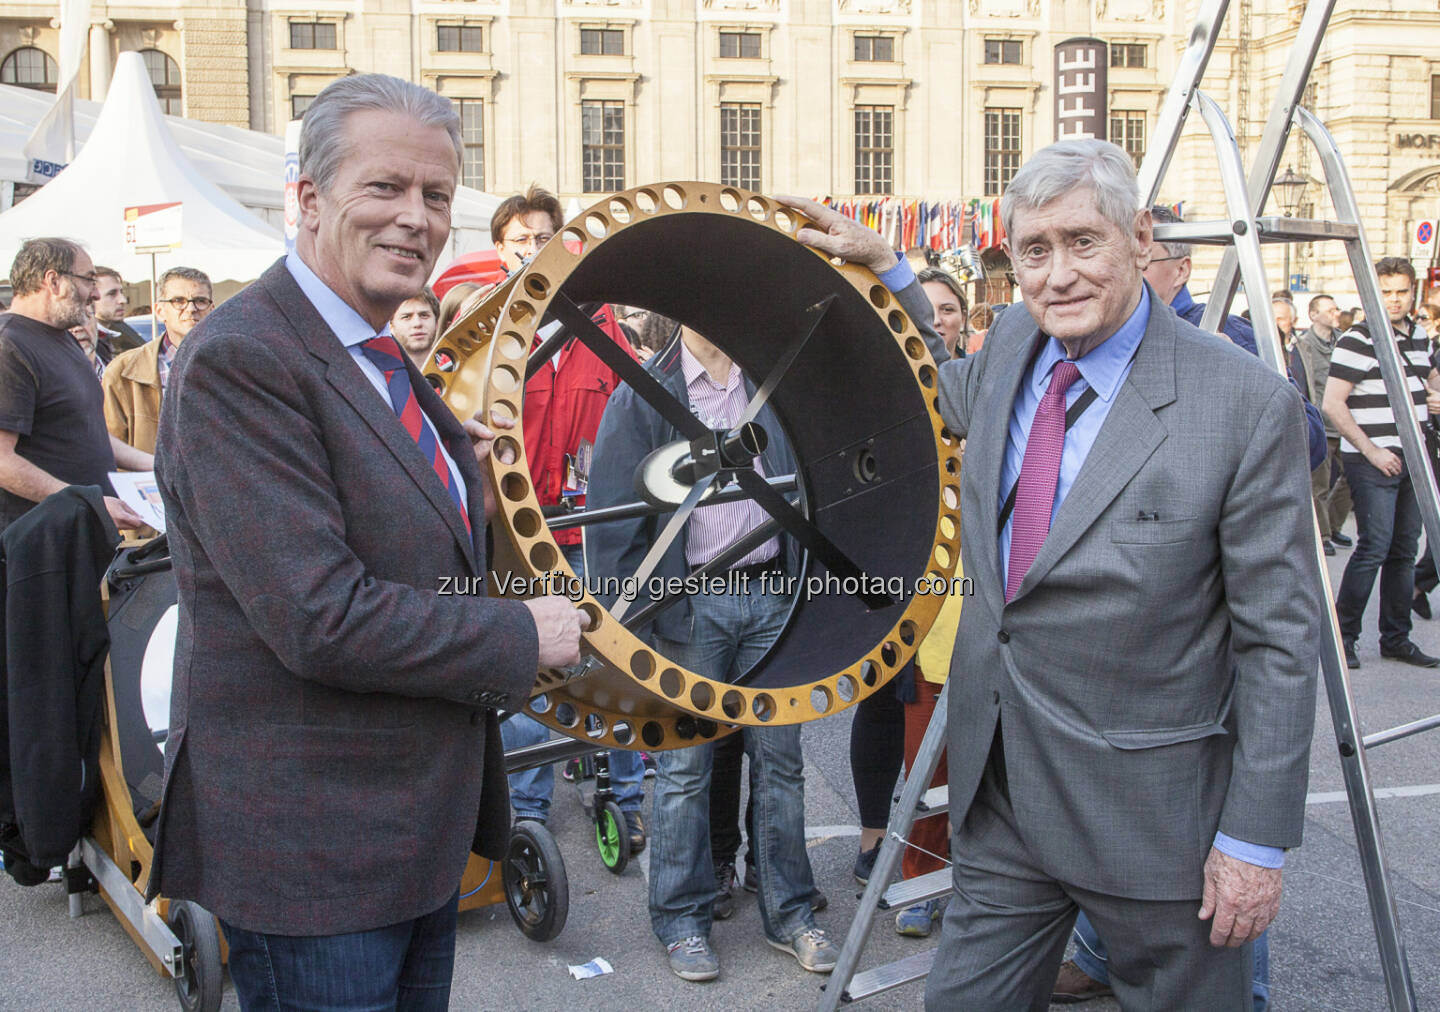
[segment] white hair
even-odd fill
[[[305,111],[299,150],[299,171],[310,176],[321,191],[328,190],[346,153],[345,123],[350,113],[370,109],[401,113],[425,125],[445,127],[454,146],[457,159],[457,176],[464,159],[459,118],[450,100],[426,88],[395,77],[379,74],[361,74],[340,78],[326,86]]]
[[[1001,218],[1007,233],[1013,232],[1014,217],[1019,210],[1039,208],[1081,186],[1093,189],[1097,208],[1103,216],[1127,233],[1134,227],[1135,216],[1139,208],[1139,195],[1135,172],[1130,156],[1113,143],[1094,139],[1060,141],[1041,149],[1022,166],[1006,189],[1001,202]]]

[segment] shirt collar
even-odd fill
[[[292,252],[286,256],[285,265],[305,296],[346,348],[352,348],[377,336],[376,332],[365,319],[342,299],[306,265],[297,253]],[[378,334],[390,335],[390,325],[388,321]]]
[[[1171,301],[1170,306],[1176,314],[1183,317],[1196,303],[1188,289],[1188,285],[1182,285],[1175,297]]]
[[[1142,289],[1142,296],[1132,314],[1113,335],[1075,361],[1082,377],[1102,401],[1110,402],[1118,388],[1147,328],[1150,312],[1150,289],[1146,284]],[[1039,394],[1053,366],[1066,358],[1064,346],[1051,336],[1045,343],[1037,359],[1031,382]]]
[[[687,389],[693,385],[697,380],[703,380],[713,386],[720,387],[704,366],[681,340],[681,365]],[[731,368],[726,382],[722,388],[728,391],[733,389],[739,384],[739,367],[732,361]]]

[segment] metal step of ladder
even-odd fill
[[[934,948],[859,973],[856,969],[878,911],[897,909],[950,894],[952,879],[948,867],[916,878],[889,884],[903,853],[911,827],[918,818],[948,813],[948,787],[928,788],[946,745],[947,684],[936,699],[935,709],[907,775],[873,869],[850,926],[836,966],[822,986],[821,1010],[835,1010],[841,1002],[857,1001],[927,976],[934,959]]]

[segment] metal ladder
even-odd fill
[[[1335,0],[1312,0],[1305,9],[1247,181],[1237,140],[1221,108],[1198,89],[1229,9],[1229,0],[1205,0],[1156,123],[1155,140],[1138,173],[1142,206],[1154,205],[1190,110],[1198,110],[1215,146],[1225,199],[1227,219],[1157,225],[1155,239],[1224,246],[1226,250],[1201,326],[1214,332],[1228,313],[1239,280],[1244,278],[1261,359],[1285,375],[1285,358],[1273,316],[1260,245],[1268,243],[1342,241],[1370,328],[1387,394],[1397,420],[1406,465],[1412,473],[1430,550],[1440,558],[1440,501],[1418,424],[1414,419],[1401,360],[1380,294],[1366,235],[1343,158],[1327,128],[1300,104]],[[1321,653],[1321,662],[1390,1008],[1399,1012],[1417,1006],[1382,841],[1365,750],[1440,726],[1440,714],[1361,738],[1317,523],[1313,548],[1326,602],[1327,637]],[[925,789],[945,742],[945,712],[942,696],[926,735],[820,1006],[823,1011],[925,977],[933,964],[934,949],[858,974],[854,972],[877,910],[907,905],[951,891],[946,871],[885,888],[918,810],[936,811]],[[1338,222],[1262,215],[1292,128],[1297,123],[1320,156],[1328,191]]]
[[[1157,146],[1148,153],[1139,173],[1143,207],[1154,204],[1189,110],[1199,109],[1217,152],[1228,220],[1156,226],[1156,239],[1227,246],[1201,325],[1215,331],[1229,310],[1238,281],[1243,278],[1261,357],[1273,368],[1285,373],[1284,355],[1276,329],[1259,248],[1263,242],[1343,242],[1375,347],[1380,369],[1418,499],[1431,552],[1440,547],[1440,499],[1418,424],[1414,418],[1402,363],[1381,297],[1365,230],[1343,158],[1327,127],[1300,105],[1335,0],[1314,0],[1306,6],[1247,181],[1244,177],[1238,145],[1220,108],[1198,89],[1228,6],[1228,0],[1211,0],[1202,9],[1156,127]],[[1416,1009],[1416,1001],[1383,846],[1365,750],[1439,726],[1440,714],[1361,738],[1317,524],[1314,549],[1326,602],[1327,636],[1321,652],[1321,663],[1390,1009]],[[1262,215],[1291,131],[1297,123],[1319,156],[1337,222]]]
[[[852,921],[836,965],[822,988],[821,1011],[832,1012],[843,1002],[857,1001],[926,977],[933,964],[936,949],[932,947],[902,959],[857,973],[858,963],[877,912],[899,909],[951,893],[953,876],[948,868],[888,885],[902,855],[915,818],[948,813],[948,786],[927,789],[946,745],[948,682],[937,698],[935,710],[907,776],[866,887]]]

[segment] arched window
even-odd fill
[[[160,50],[148,49],[140,51],[148,73],[163,112],[173,115],[183,115],[180,68],[174,60]]]
[[[21,47],[9,53],[0,64],[0,83],[51,92],[57,91],[58,69],[56,61],[40,49],[33,47]]]

